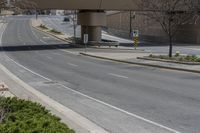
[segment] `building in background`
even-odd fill
[[[122,12],[117,11],[107,12],[107,31],[118,36],[124,37],[127,38],[131,38],[130,31],[135,29],[139,30],[140,34],[140,39],[145,41],[160,42],[168,42],[168,39],[161,27],[158,23],[154,21],[149,19],[149,18],[144,16],[139,12],[132,12],[130,15],[130,11],[120,11]],[[200,43],[200,21],[199,16],[195,16],[193,20],[191,20],[191,23],[180,26],[180,28],[175,37],[174,41],[178,43],[193,43],[197,44]],[[132,19],[132,24],[131,22]]]
[[[65,11],[63,10],[52,10],[50,11],[51,15],[64,15]]]

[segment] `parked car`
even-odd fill
[[[69,22],[71,20],[67,17],[64,17],[63,22]]]

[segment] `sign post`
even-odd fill
[[[133,33],[133,40],[135,49],[136,49],[139,43],[139,30],[133,30],[132,35]]]
[[[87,52],[87,48],[88,38],[88,34],[84,34],[84,38],[85,50],[85,54]]]

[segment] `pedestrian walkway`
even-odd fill
[[[96,52],[92,51],[93,52],[88,51],[87,53],[81,53],[82,55],[89,56],[93,57],[98,58],[109,60],[116,61],[124,63],[140,65],[145,66],[161,68],[175,70],[184,71],[189,72],[200,73],[200,65],[189,65],[174,63],[169,62],[155,61],[145,60],[141,59],[137,59],[137,57],[142,57],[147,56],[151,53],[143,52],[144,53],[138,52],[130,52],[128,53],[124,51],[125,52],[121,52],[121,51],[117,53],[118,52],[112,53],[114,52],[98,52],[100,51]]]

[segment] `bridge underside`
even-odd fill
[[[106,17],[105,10],[137,10],[136,5],[136,1],[138,0],[18,0],[18,4],[24,5],[22,7],[26,8],[25,5],[29,4],[28,8],[39,9],[60,9],[75,10],[79,10],[78,15],[78,24],[81,25],[81,30],[82,40],[84,34],[88,34],[89,40],[91,42],[95,42],[93,43],[100,42],[101,40],[101,28],[102,26],[106,26]]]
[[[138,0],[17,0],[20,1],[29,1],[37,6],[37,8],[42,9],[59,9],[76,10],[131,10],[136,9],[136,1]]]

